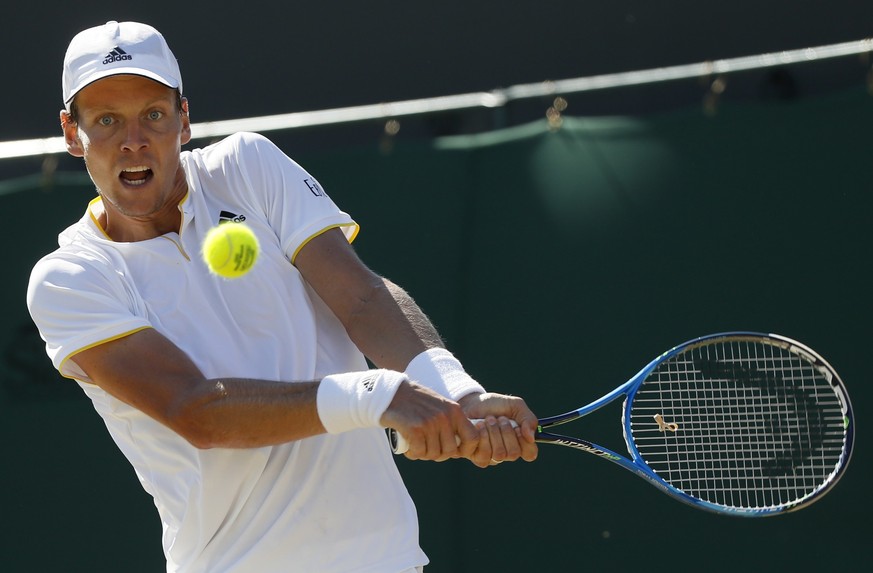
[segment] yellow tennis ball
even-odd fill
[[[220,224],[209,231],[206,236],[203,244],[202,253],[203,259],[212,273],[225,278],[236,278],[242,276],[248,272],[256,262],[259,252],[259,244],[256,236],[249,227],[241,223],[233,223],[229,222]]]

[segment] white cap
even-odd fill
[[[143,76],[182,92],[182,82],[178,63],[162,35],[153,27],[140,23],[111,21],[103,25],[85,30],[76,35],[70,43],[65,56],[62,81],[64,104],[68,111],[70,102],[81,89],[98,80],[112,75],[129,74]]]

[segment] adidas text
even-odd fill
[[[120,61],[131,60],[133,57],[127,54],[121,55],[110,54],[102,63],[107,64],[114,62]]]
[[[107,55],[102,63],[107,64],[115,62],[122,61],[132,60],[132,56],[128,54],[122,49],[116,45]]]

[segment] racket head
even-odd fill
[[[854,417],[847,390],[834,369],[818,353],[798,342],[778,335],[749,332],[733,332],[704,336],[676,346],[652,362],[630,381],[623,409],[624,434],[629,453],[643,475],[675,497],[702,508],[738,516],[761,517],[797,510],[814,502],[833,487],[845,471],[851,457],[854,438]]]

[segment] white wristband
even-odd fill
[[[331,375],[324,378],[319,385],[317,393],[317,409],[320,420],[328,433],[335,434],[359,428],[369,428],[382,427],[379,420],[390,404],[401,383],[407,379],[405,374],[388,370],[370,370]]]
[[[466,373],[462,365],[452,353],[442,348],[432,348],[414,357],[407,367],[406,375],[412,380],[423,385],[452,400],[456,401],[468,394],[475,392],[484,393],[485,389]]]

